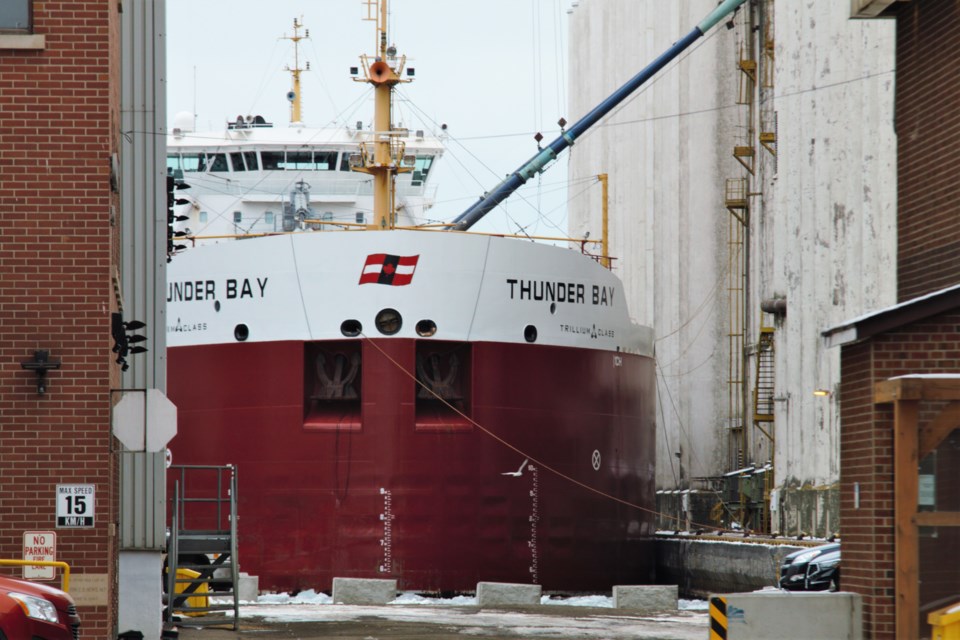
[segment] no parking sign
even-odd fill
[[[29,531],[24,533],[23,550],[23,560],[28,561],[46,561],[51,562],[56,561],[56,533],[52,531]],[[23,566],[23,579],[44,580],[53,580],[55,576],[55,566]]]

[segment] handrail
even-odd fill
[[[469,235],[477,235],[518,239],[523,240],[536,240],[566,242],[584,244],[602,244],[602,239],[544,236],[521,234],[511,234],[488,232],[475,232],[471,231]],[[244,234],[189,235],[180,239],[195,242],[199,240],[238,239],[245,239],[259,237],[279,236],[300,234],[304,231],[277,231],[275,232],[267,232]],[[456,233],[459,232],[449,228],[456,223],[439,223],[430,225],[410,226],[394,226],[394,230],[433,232]],[[305,220],[306,223],[324,226],[346,227],[340,231],[368,231],[368,225],[333,221]]]
[[[49,566],[60,567],[63,571],[61,585],[61,589],[65,592],[69,592],[70,572],[69,566],[66,562],[58,561],[44,561],[24,560],[0,559],[0,566]]]

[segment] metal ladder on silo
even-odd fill
[[[756,353],[756,361],[753,416],[754,422],[774,422],[775,356],[774,345],[774,328],[761,326]]]

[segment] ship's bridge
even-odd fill
[[[191,203],[177,212],[189,219],[179,227],[193,237],[234,236],[322,228],[308,223],[369,224],[373,207],[372,176],[351,170],[359,161],[361,146],[372,135],[358,127],[310,129],[306,127],[274,128],[269,123],[240,118],[217,134],[187,132],[176,128],[168,139],[167,174],[190,185],[185,195]],[[398,175],[396,181],[398,212],[407,224],[421,224],[434,200],[435,190],[428,181],[433,166],[444,150],[441,140],[423,132],[400,129],[394,133],[404,147],[403,163],[412,170]]]

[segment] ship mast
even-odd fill
[[[282,39],[287,39],[293,42],[294,46],[294,67],[287,66],[286,70],[290,72],[292,77],[292,89],[287,95],[288,99],[291,103],[291,124],[301,123],[301,91],[300,74],[305,70],[309,70],[309,61],[304,69],[300,67],[299,58],[299,41],[303,39],[309,38],[309,29],[304,29],[304,35],[300,35],[300,29],[303,28],[303,23],[294,18],[294,36],[283,36]]]
[[[405,56],[397,57],[395,46],[388,46],[387,27],[387,0],[363,0],[368,12],[365,20],[377,21],[377,52],[372,61],[366,54],[361,56],[365,77],[354,80],[370,83],[374,88],[375,100],[374,129],[371,143],[362,142],[359,162],[351,165],[353,170],[373,175],[374,215],[369,227],[380,229],[393,229],[396,223],[395,178],[398,173],[404,173],[414,170],[409,162],[404,162],[404,144],[392,126],[392,96],[394,86],[402,82],[410,82],[412,79],[401,79],[406,60]]]

